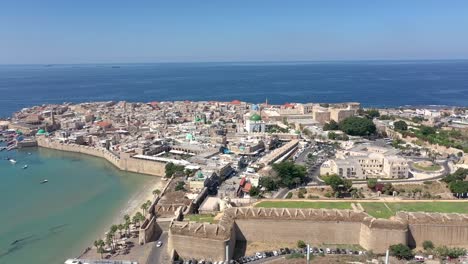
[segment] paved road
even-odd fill
[[[168,258],[167,250],[168,234],[167,232],[163,232],[159,238],[156,242],[152,242],[152,248],[147,260],[146,264],[156,264],[169,263],[167,258]],[[157,241],[162,241],[162,244],[163,243],[161,247],[156,247]]]
[[[285,198],[285,197],[289,191],[289,189],[285,188],[280,188],[273,196],[272,198],[277,199],[281,199]]]

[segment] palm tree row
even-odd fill
[[[115,249],[115,236],[118,231],[121,239],[122,237],[123,230],[125,230],[125,236],[128,236],[131,224],[135,224],[138,225],[145,220],[144,216],[141,212],[137,212],[132,218],[127,214],[123,216],[124,223],[116,225],[115,224],[111,226],[109,232],[106,233],[105,242],[101,239],[94,241],[94,245],[97,249],[97,253],[101,254],[101,259],[104,252],[105,252],[104,247],[106,244],[113,252]],[[146,211],[151,203],[150,201],[146,201]]]

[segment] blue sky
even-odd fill
[[[0,0],[0,64],[25,63],[88,63],[190,61],[254,61],[331,60],[404,59],[468,59],[468,0],[309,0],[196,0],[139,1],[101,0]]]

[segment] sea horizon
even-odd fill
[[[45,64],[0,66],[0,117],[9,117],[15,112],[27,107],[45,104],[77,103],[97,101],[117,101],[140,102],[163,101],[226,101],[239,100],[253,103],[268,102],[272,104],[282,104],[288,102],[304,103],[308,102],[321,103],[359,102],[365,107],[373,107],[384,108],[406,106],[468,106],[468,86],[468,60],[458,60],[390,61],[378,61],[274,62],[230,62],[182,63],[135,63],[71,64],[49,65]]]

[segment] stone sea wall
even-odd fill
[[[57,142],[45,137],[37,137],[37,143],[39,147],[77,153],[80,153],[102,158],[108,161],[120,170],[156,176],[164,176],[165,172],[165,163],[161,162],[133,158],[130,154],[124,153],[120,156],[103,148],[99,148],[81,145],[64,143]]]

